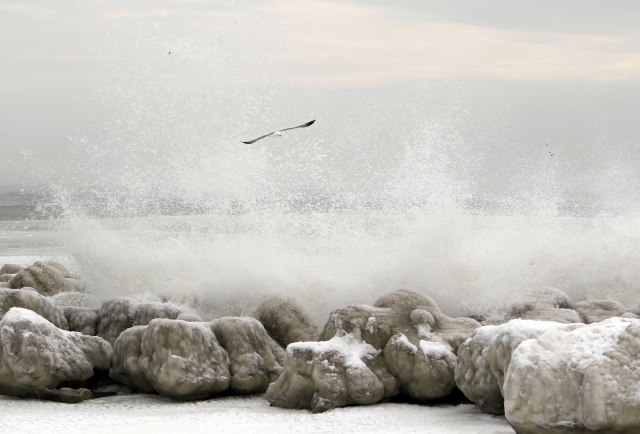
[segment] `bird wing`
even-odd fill
[[[304,124],[294,127],[286,128],[279,131],[283,131],[290,130],[300,128],[305,128],[311,125],[315,122],[315,119]]]
[[[275,133],[275,131],[270,133],[259,137],[255,139],[250,141],[247,141],[241,142],[247,144],[252,144]]]

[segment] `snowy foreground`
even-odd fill
[[[446,405],[432,406],[409,404],[385,403],[372,406],[354,406],[336,409],[327,413],[313,414],[307,410],[292,410],[273,407],[259,396],[231,396],[202,401],[180,403],[154,395],[130,395],[95,399],[73,405],[0,396],[0,433],[48,433],[81,434],[170,433],[209,434],[213,432],[222,433],[351,433],[499,434],[510,434],[514,433],[504,418],[483,413],[473,405]]]

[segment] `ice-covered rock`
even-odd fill
[[[314,411],[321,411],[343,405],[370,403],[400,393],[422,400],[430,400],[448,395],[455,385],[454,374],[456,363],[455,349],[481,324],[470,318],[451,318],[443,314],[433,300],[422,294],[405,290],[400,290],[382,296],[373,306],[351,306],[332,312],[317,343],[307,342],[290,344],[287,348],[284,373],[267,391],[267,398],[272,404],[287,407],[310,408]],[[349,366],[358,366],[357,370],[351,370]],[[363,392],[368,386],[370,393]]]
[[[83,285],[77,278],[71,276],[66,269],[57,263],[37,262],[32,265],[20,271],[11,279],[10,284],[11,288],[18,289],[25,287],[32,287],[39,293],[46,296],[50,296],[62,292],[68,291],[81,290]]]
[[[81,307],[68,306],[63,308],[64,315],[69,325],[69,330],[79,332],[91,336],[95,336],[97,332],[97,326],[99,315],[99,310]]]
[[[317,328],[305,310],[296,300],[289,298],[273,297],[260,305],[254,313],[254,317],[259,320],[272,338],[281,346],[285,348],[291,343],[296,342],[307,342],[317,340]]]
[[[504,324],[496,326],[490,325],[476,329],[466,341],[457,350],[458,362],[455,368],[455,379],[457,387],[484,412],[499,415],[504,414],[503,384],[513,352],[523,341],[538,337],[550,330],[558,330],[571,331],[583,324],[566,324],[533,320],[522,320],[516,319]]]
[[[628,307],[616,301],[610,300],[589,300],[576,303],[575,308],[582,318],[584,322],[588,324],[600,322],[606,319],[614,317],[638,318],[638,310],[636,306]]]
[[[363,341],[357,330],[352,334],[347,334],[341,331],[328,341],[318,342],[303,342],[293,343],[288,346],[284,372],[277,381],[271,384],[263,397],[275,406],[289,408],[309,408],[315,413],[351,404],[373,404],[386,397],[395,396],[398,392],[397,383],[385,367],[381,351]]]
[[[134,325],[134,316],[138,304],[136,301],[127,299],[115,299],[104,301],[99,311],[99,315],[97,335],[101,337],[113,345],[120,334],[127,329]]]
[[[27,286],[34,288],[43,295],[50,296],[61,292],[72,291],[83,292],[86,288],[85,283],[79,279],[79,277],[71,273],[61,264],[55,261],[46,261],[42,262],[37,262],[17,273],[11,281],[11,287],[16,289]]]
[[[20,265],[14,264],[4,264],[0,269],[0,275],[11,274],[15,275],[24,269],[24,267]]]
[[[188,313],[182,312],[176,319],[189,322],[200,322],[204,321],[197,315],[192,313]]]
[[[541,307],[531,303],[520,303],[512,305],[504,319],[504,321],[509,321],[513,319],[521,319],[543,321],[550,321],[567,324],[572,323],[584,323],[578,312],[572,309],[549,307]]]
[[[137,305],[133,320],[133,325],[148,325],[150,321],[157,318],[176,319],[182,312],[178,307],[171,303],[143,303],[138,305]]]
[[[53,302],[59,306],[64,307],[70,306],[97,309],[101,308],[101,303],[98,298],[90,294],[83,292],[62,292],[50,297]]]
[[[14,274],[3,274],[1,275],[0,276],[0,282],[10,282],[10,280],[16,275]]]
[[[228,354],[219,344],[209,324],[205,323],[165,319],[154,319],[148,325],[142,336],[141,346],[142,350],[138,365],[158,394],[176,399],[200,399],[213,395],[229,388],[230,380]]]
[[[60,329],[69,330],[69,324],[65,317],[63,309],[58,306],[48,298],[41,295],[31,288],[25,288],[18,290],[0,288],[0,318],[12,308],[17,307],[31,310],[43,317]]]
[[[111,369],[108,375],[114,380],[120,382],[142,393],[151,393],[155,391],[153,387],[139,366],[139,360],[142,353],[142,338],[147,326],[134,326],[123,331],[116,340],[113,349],[113,360]]]
[[[418,345],[420,340],[437,340],[449,346],[451,351],[455,352],[461,343],[465,341],[474,330],[482,325],[476,321],[468,317],[451,318],[443,314],[435,302],[430,298],[423,294],[407,290],[398,290],[382,296],[375,302],[373,307],[363,305],[351,306],[333,311],[320,336],[320,340],[328,340],[340,330],[350,333],[357,327],[364,341],[371,344],[377,349],[383,349],[391,337],[398,334],[404,334],[412,344]]]
[[[404,334],[393,335],[384,348],[384,357],[385,363],[390,372],[398,381],[401,393],[416,399],[425,400],[437,398],[450,394],[455,386],[453,373],[457,363],[457,359],[450,346],[437,341],[420,340],[417,346],[412,344]]]
[[[210,326],[221,346],[228,352],[231,377],[230,389],[236,393],[256,393],[266,391],[269,384],[277,380],[283,370],[276,360],[268,342],[269,338],[262,324],[254,318],[244,317],[226,317],[209,322]]]
[[[14,307],[7,312],[0,322],[0,392],[17,396],[60,400],[64,402],[76,402],[91,397],[91,393],[87,391],[52,390],[63,382],[83,381],[94,375],[94,369],[109,369],[111,363],[112,351],[111,346],[100,338],[62,330],[31,310]]]
[[[507,420],[519,434],[587,433],[592,432],[615,433],[635,433],[640,431],[640,319],[612,318],[599,323],[581,326],[571,331],[551,330],[535,339],[523,341],[513,353],[504,383],[505,413]]]

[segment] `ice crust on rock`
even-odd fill
[[[261,322],[267,332],[281,347],[286,348],[290,343],[316,341],[318,335],[317,328],[305,310],[296,300],[289,298],[274,297],[262,303],[256,310],[253,316]]]
[[[113,349],[113,360],[111,369],[108,375],[114,380],[120,382],[142,393],[153,393],[155,390],[139,366],[139,360],[142,353],[142,338],[147,326],[134,326],[123,331],[116,340]]]
[[[265,392],[270,384],[277,380],[283,371],[282,367],[276,360],[268,342],[268,336],[262,324],[254,318],[244,317],[225,317],[209,322],[210,326],[220,344],[228,353],[231,378],[230,388],[233,392],[241,394],[248,393],[260,393]]]
[[[133,318],[133,325],[148,325],[151,320],[158,318],[177,319],[182,312],[178,307],[171,303],[143,303],[137,305]]]
[[[64,315],[69,325],[69,330],[79,332],[91,336],[95,336],[97,332],[97,325],[99,317],[99,310],[82,307],[67,306],[63,308]]]
[[[513,351],[525,340],[536,338],[549,331],[554,330],[570,331],[585,325],[582,324],[566,324],[533,320],[526,320],[514,319],[505,324],[484,326],[475,330],[467,340],[457,350],[457,365],[455,369],[455,381],[457,386],[469,400],[473,401],[483,412],[500,415],[504,414],[504,407],[503,388],[505,376],[509,367]]]
[[[219,344],[209,324],[205,323],[165,319],[152,319],[142,336],[140,358],[138,363],[140,368],[154,388],[160,395],[176,399],[202,399],[228,389],[231,381],[229,367],[228,354]]]
[[[83,292],[62,292],[50,297],[53,302],[59,306],[64,307],[70,306],[75,307],[95,308],[99,309],[102,303],[94,296],[90,294]]]
[[[39,293],[46,296],[51,296],[61,292],[82,290],[84,285],[77,277],[72,275],[59,263],[52,261],[46,262],[36,262],[32,265],[18,272],[10,281],[10,287],[14,289],[19,289],[25,287],[32,287]]]
[[[136,301],[128,299],[114,299],[105,301],[102,305],[99,311],[99,315],[97,335],[109,342],[113,346],[119,335],[125,330],[133,326],[134,322],[134,316],[138,304]]]
[[[579,327],[572,331],[551,330],[535,339],[523,341],[513,353],[504,383],[505,413],[507,420],[519,434],[539,434],[604,432],[609,433],[640,433],[640,319],[612,318],[601,322]]]
[[[8,311],[0,322],[0,392],[15,396],[58,400],[65,402],[77,402],[91,396],[90,391],[76,390],[52,390],[63,382],[83,381],[94,375],[94,369],[109,369],[111,363],[112,351],[111,347],[107,342],[100,338],[62,330],[31,310],[15,307]]]
[[[569,324],[570,323],[583,323],[584,321],[578,312],[574,310],[574,306],[568,295],[559,289],[551,287],[546,287],[528,291],[524,295],[524,300],[513,303],[506,311],[487,316],[483,315],[478,315],[478,319],[485,325],[497,325],[506,323],[514,319],[534,320],[543,321],[550,321]]]
[[[63,310],[48,298],[41,295],[32,288],[26,287],[18,290],[0,288],[0,319],[4,315],[12,308],[16,307],[30,310],[43,317],[57,327],[64,330],[69,330],[69,325]]]
[[[309,408],[315,413],[351,404],[373,404],[386,397],[395,396],[398,392],[397,383],[385,367],[381,352],[362,340],[357,331],[352,334],[341,332],[328,341],[316,342],[299,342],[288,345],[284,372],[277,381],[269,386],[264,398],[274,405],[287,408]]]
[[[438,398],[450,394],[455,384],[453,373],[457,363],[456,357],[449,346],[440,342],[420,340],[418,346],[413,345],[403,334],[393,335],[384,348],[384,360],[391,374],[398,380],[401,392],[405,395],[418,399],[425,400]]]

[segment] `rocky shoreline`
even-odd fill
[[[514,303],[506,312],[455,318],[446,316],[429,296],[408,290],[393,291],[379,298],[372,306],[350,306],[333,311],[320,333],[302,305],[291,299],[273,298],[262,303],[250,317],[226,317],[204,322],[196,313],[171,303],[150,303],[129,299],[105,300],[98,309],[89,306],[85,283],[59,263],[47,260],[25,268],[7,263],[0,270],[0,394],[73,403],[103,396],[137,393],[155,393],[177,401],[206,399],[219,394],[262,394],[265,400],[277,407],[310,409],[314,414],[349,405],[372,405],[399,396],[425,402],[446,398],[459,390],[483,412],[504,416],[517,433],[640,433],[640,308],[604,299],[573,303],[562,291],[548,287],[528,294],[525,302]]]

